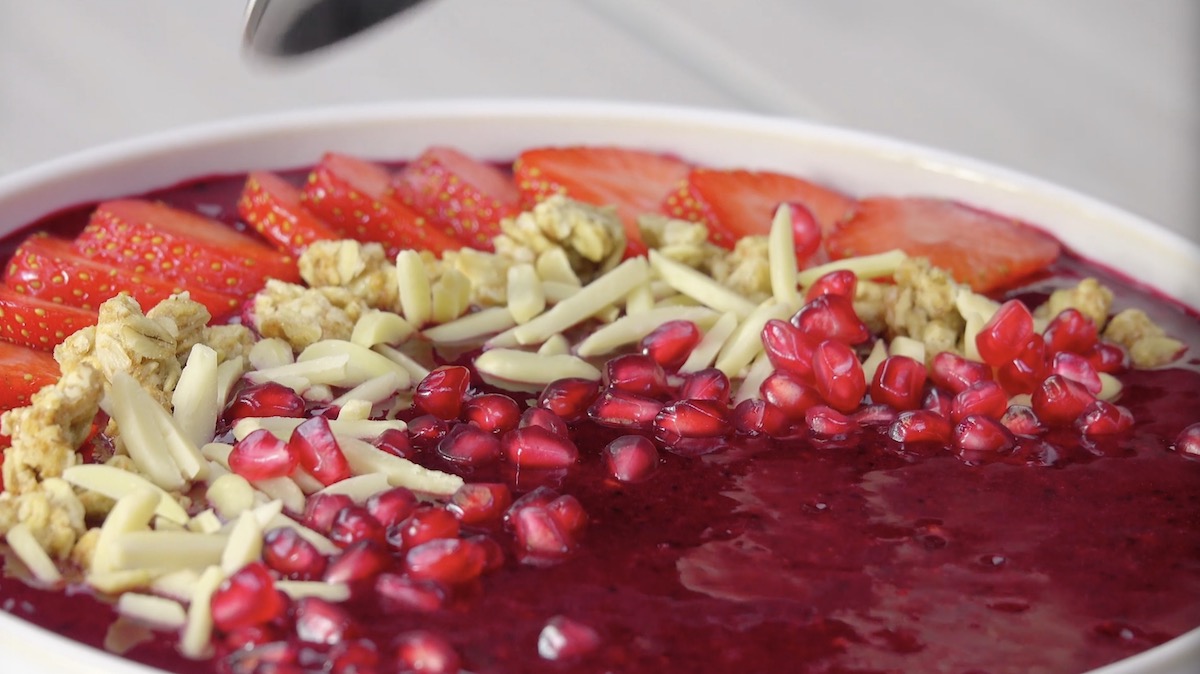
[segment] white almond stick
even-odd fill
[[[768,258],[772,293],[777,302],[785,306],[799,308],[801,303],[797,287],[798,267],[795,252],[795,239],[790,205],[784,203],[779,206],[775,212],[768,236]]]
[[[153,417],[145,413],[150,406],[160,407],[131,375],[123,371],[113,373],[108,409],[111,416],[116,422],[129,455],[142,474],[159,487],[171,491],[183,490],[186,483],[177,465],[163,449],[165,439]]]
[[[298,523],[293,519],[284,515],[278,515],[262,528],[267,531],[278,528],[289,528],[294,530],[304,539],[312,544],[320,552],[325,555],[337,554],[341,549],[326,537],[315,531]]]
[[[550,337],[538,348],[537,353],[544,356],[561,355],[569,354],[571,348],[567,339],[563,335],[559,334]]]
[[[893,276],[898,267],[909,257],[899,249],[876,254],[842,259],[800,271],[797,278],[799,285],[806,288],[811,285],[822,276],[833,271],[848,270],[854,273],[860,279],[873,279]]]
[[[595,315],[597,311],[609,305],[620,303],[629,292],[650,279],[650,270],[645,258],[635,257],[627,260],[582,288],[575,294],[525,324],[514,328],[513,335],[520,345],[540,344],[554,334],[560,334],[575,325]]]
[[[227,521],[234,519],[244,511],[253,507],[255,503],[255,491],[252,486],[244,477],[230,473],[215,480],[208,488],[205,497],[221,518]]]
[[[200,572],[195,569],[182,569],[162,575],[154,580],[149,584],[149,589],[156,594],[171,598],[185,603],[190,601],[196,584],[200,577]]]
[[[378,420],[372,419],[350,420],[335,419],[329,421],[330,429],[336,437],[355,437],[373,440],[386,430],[404,430],[408,427],[403,420],[382,419]],[[240,440],[256,430],[263,429],[267,430],[280,439],[287,440],[293,432],[305,419],[290,417],[246,417],[236,421],[232,429],[235,439]]]
[[[371,378],[332,400],[331,404],[341,407],[355,400],[361,400],[373,405],[389,398],[397,391],[406,387],[402,377],[393,371],[389,371],[376,377]]]
[[[133,531],[119,534],[112,540],[114,570],[159,569],[165,571],[206,566],[219,563],[228,541],[227,535],[186,532]]]
[[[58,584],[62,579],[62,575],[55,563],[34,537],[28,526],[24,522],[19,522],[10,528],[6,536],[6,541],[15,554],[38,581],[48,584]]]
[[[328,383],[341,380],[345,378],[350,359],[349,354],[343,353],[322,358],[314,358],[302,363],[298,362],[266,369],[250,371],[245,374],[246,379],[255,385],[270,382],[275,382],[301,392],[314,384]]]
[[[516,264],[509,267],[507,274],[507,288],[506,292],[508,308],[517,324],[522,325],[543,312],[546,307],[546,301],[541,282],[532,264]]]
[[[896,336],[888,346],[888,355],[899,355],[908,357],[924,365],[926,362],[926,347],[924,343],[918,340],[903,336]]]
[[[491,349],[477,356],[474,362],[477,372],[494,384],[504,386],[520,385],[522,390],[539,390],[552,381],[567,377],[576,377],[594,380],[599,380],[602,376],[598,369],[583,359],[569,354],[557,355],[542,355],[537,353],[513,349]]]
[[[157,499],[153,505],[153,513],[181,524],[188,522],[189,517],[185,509],[167,492],[140,475],[112,466],[101,464],[80,464],[63,470],[62,479],[77,487],[98,493],[118,501],[131,494],[141,491],[148,491],[154,494]]]
[[[174,417],[158,405],[149,405],[145,410],[144,414],[150,417],[157,426],[163,440],[163,448],[188,482],[205,479],[207,475],[208,463],[199,451],[199,447],[182,430]],[[216,417],[214,416],[211,423],[215,426]]]
[[[399,365],[409,373],[410,377],[410,382],[418,382],[429,374],[429,369],[404,352],[391,346],[379,344],[372,348],[373,350]],[[405,387],[398,386],[397,390]]]
[[[228,471],[229,467],[229,456],[233,449],[232,445],[226,443],[210,442],[201,447],[201,452],[203,456],[209,460],[216,463]],[[210,484],[221,476],[216,476],[209,480]]]
[[[1109,373],[1099,372],[1098,375],[1101,382],[1101,389],[1097,396],[1098,399],[1106,401],[1112,401],[1118,397],[1123,387],[1123,385],[1119,379]]]
[[[153,595],[131,592],[122,594],[118,599],[116,609],[119,614],[157,630],[173,630],[178,629],[186,623],[186,613],[184,607],[176,600]]]
[[[207,508],[196,515],[187,523],[186,528],[191,531],[201,533],[215,533],[221,530],[223,525],[220,519],[216,513],[212,508]]]
[[[554,281],[543,281],[541,285],[543,295],[547,304],[552,305],[559,303],[571,297],[580,290],[581,286]]]
[[[759,354],[749,368],[734,397],[735,404],[747,399],[759,398],[762,383],[775,369],[765,352]]]
[[[561,247],[556,246],[541,253],[537,258],[535,264],[537,274],[543,281],[568,285],[578,288],[583,284],[572,267],[565,250]]]
[[[659,307],[620,318],[609,324],[594,331],[576,347],[576,353],[584,358],[608,354],[626,345],[636,343],[666,322],[678,320],[689,321],[695,324],[702,330],[709,328],[718,320],[720,314],[706,307]]]
[[[314,343],[303,350],[297,358],[297,365],[310,361],[344,355],[348,358],[343,376],[335,379],[320,380],[310,379],[314,384],[324,384],[340,387],[353,387],[390,371],[405,380],[409,374],[404,368],[382,355],[370,349],[346,340],[327,339]]]
[[[179,650],[186,657],[193,659],[202,659],[211,655],[211,644],[213,628],[213,621],[211,611],[211,599],[213,594],[226,577],[220,566],[209,566],[201,575],[196,584],[187,613],[187,621],[180,635]]]
[[[723,346],[736,329],[739,323],[738,316],[730,311],[721,316],[703,336],[679,370],[680,374],[689,374],[712,366]]]
[[[649,254],[650,264],[660,277],[679,292],[721,313],[732,312],[743,318],[748,316],[755,310],[755,305],[734,291],[701,272],[669,258],[652,249]]]
[[[378,344],[400,344],[406,341],[415,333],[415,329],[400,314],[376,309],[369,309],[361,315],[355,323],[350,339],[352,343],[368,348],[372,347]]]
[[[646,312],[654,308],[656,301],[650,283],[644,283],[631,291],[627,296],[625,302],[625,315],[630,316]]]
[[[284,476],[253,481],[252,486],[273,500],[281,502],[284,508],[292,512],[303,512],[306,502],[304,493],[296,482],[290,477]]]
[[[281,501],[273,500],[258,505],[250,511],[257,520],[261,528],[265,531],[271,526],[277,516],[281,515],[283,511],[283,505]],[[226,528],[230,527],[227,524]]]
[[[471,282],[469,278],[457,269],[446,269],[431,288],[431,321],[435,323],[443,323],[456,319],[465,313],[470,305]]]
[[[260,559],[263,545],[263,531],[253,511],[244,511],[237,519],[229,532],[228,540],[220,558],[220,564],[225,573],[232,574],[247,564]]]
[[[317,494],[340,494],[348,496],[357,504],[362,505],[372,496],[391,488],[387,476],[381,473],[364,473],[337,482],[317,492]]]
[[[761,335],[764,326],[770,319],[786,319],[791,313],[789,306],[779,304],[771,297],[761,304],[745,319],[726,343],[717,358],[715,366],[731,378],[739,376],[741,370],[752,362],[763,350]]]
[[[874,379],[876,372],[881,364],[889,355],[889,350],[885,340],[879,339],[872,345],[872,350],[862,364],[865,379],[869,386]]]
[[[347,600],[350,596],[350,589],[347,583],[330,583],[319,581],[293,581],[281,580],[275,582],[275,587],[286,594],[294,600],[306,597],[315,597],[336,603]]]
[[[402,486],[414,491],[438,495],[446,495],[454,493],[463,483],[462,477],[425,468],[415,463],[388,453],[364,441],[352,438],[339,439],[340,446],[354,474],[382,473],[390,486]]]
[[[246,367],[246,360],[241,356],[237,356],[228,360],[220,362],[217,369],[217,403],[218,409],[224,409],[234,385],[241,379]]]
[[[337,416],[337,420],[342,421],[361,421],[369,419],[373,405],[370,401],[355,399],[351,399],[344,402],[339,408]]]
[[[252,346],[248,355],[250,366],[254,369],[266,369],[294,363],[294,354],[290,344],[281,338],[275,338],[264,338],[257,341]]]
[[[453,321],[429,328],[422,332],[423,336],[434,344],[453,344],[477,342],[487,337],[504,331],[516,325],[516,321],[507,307],[491,307],[467,314]]]
[[[427,272],[420,254],[414,250],[402,250],[398,255],[396,261],[396,272],[400,303],[403,315],[410,325],[419,328],[428,323],[432,315],[432,296]]]
[[[89,571],[86,577],[86,583],[93,589],[102,594],[116,595],[133,590],[147,588],[162,572],[154,569],[133,569],[127,570],[104,572]]]
[[[212,440],[217,419],[221,409],[218,405],[217,354],[211,347],[197,343],[192,348],[172,395],[173,417],[183,434],[193,446],[198,447]]]

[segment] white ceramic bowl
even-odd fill
[[[886,192],[948,196],[1037,223],[1092,259],[1121,270],[1200,310],[1200,248],[1195,243],[1104,203],[1024,175],[948,153],[865,134],[785,120],[739,114],[685,109],[586,102],[459,101],[336,109],[261,117],[170,132],[99,148],[0,178],[0,236],[60,208],[93,200],[148,191],[190,178],[262,168],[293,168],[311,164],[326,150],[338,150],[378,159],[410,158],[431,144],[452,144],[480,157],[503,160],[534,144],[611,143],[672,152],[701,163],[795,172],[853,193]],[[156,671],[71,642],[0,612],[0,659],[6,671],[32,674],[69,673],[147,674]],[[1094,674],[1194,674],[1200,659],[1200,628],[1152,650],[1098,670]]]

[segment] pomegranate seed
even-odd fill
[[[997,367],[1017,357],[1035,331],[1032,314],[1022,302],[1016,299],[1005,302],[985,324],[975,338],[975,344],[983,361],[988,364]]]
[[[826,340],[817,345],[813,354],[813,376],[816,390],[830,406],[844,413],[852,412],[858,407],[866,391],[865,376],[860,362],[851,347],[839,341]]]
[[[908,356],[894,355],[884,359],[877,369],[871,385],[871,397],[873,401],[887,405],[897,410],[912,410],[920,407],[927,374],[925,365]]]
[[[1086,358],[1077,354],[1068,352],[1061,352],[1054,355],[1049,368],[1050,373],[1061,375],[1066,378],[1081,384],[1094,396],[1102,390],[1102,383],[1096,371]]]
[[[1062,311],[1050,321],[1043,334],[1045,340],[1048,353],[1053,354],[1064,352],[1079,354],[1086,354],[1098,343],[1098,331],[1095,323],[1075,308],[1069,308]]]
[[[445,538],[430,541],[414,547],[406,553],[405,560],[408,575],[417,580],[430,580],[448,585],[455,585],[478,578],[485,564],[484,551],[461,538]]]
[[[438,443],[436,450],[440,456],[453,463],[468,466],[482,466],[496,461],[500,456],[500,442],[492,433],[469,423],[456,424]]]
[[[522,414],[518,427],[523,428],[530,426],[538,426],[563,437],[568,437],[569,429],[565,421],[552,411],[538,407],[531,407]]]
[[[338,512],[347,507],[353,506],[355,502],[346,494],[330,494],[318,493],[308,496],[302,520],[306,526],[322,534],[328,534]]]
[[[447,600],[447,591],[439,584],[433,581],[415,579],[395,573],[382,573],[376,579],[374,587],[376,593],[382,600],[383,607],[391,612],[404,611],[414,611],[428,613],[434,612],[444,607]]]
[[[505,559],[505,554],[499,543],[489,535],[483,534],[477,534],[464,539],[475,545],[482,551],[484,559],[484,565],[483,570],[485,573],[494,571],[503,567]]]
[[[823,402],[822,397],[814,388],[806,384],[800,376],[788,370],[776,369],[760,385],[759,392],[762,399],[784,413],[790,421],[798,421],[804,419],[806,411],[811,407]]]
[[[1045,432],[1045,428],[1032,409],[1025,405],[1010,405],[1000,419],[1001,423],[1015,435],[1029,437],[1035,437]]]
[[[294,611],[295,631],[298,638],[305,642],[329,645],[337,644],[355,635],[356,627],[349,613],[338,605],[317,597],[305,597],[296,601]]]
[[[549,383],[543,390],[539,397],[538,406],[553,412],[568,423],[578,420],[584,416],[599,394],[600,388],[600,382],[579,378],[564,378]]]
[[[374,494],[367,499],[365,506],[373,518],[386,528],[406,518],[416,510],[420,502],[412,491],[404,487],[394,487],[387,490]]]
[[[898,412],[893,406],[882,404],[873,404],[864,406],[851,415],[850,419],[859,427],[866,427],[870,426],[883,427],[889,426],[898,417]]]
[[[299,464],[298,458],[289,445],[266,429],[257,429],[236,442],[228,457],[229,467],[231,471],[251,481],[280,477],[290,475]]]
[[[797,262],[804,267],[808,261],[818,250],[822,241],[823,232],[820,225],[808,207],[798,202],[785,202],[791,215],[795,253]]]
[[[306,416],[306,402],[295,390],[274,381],[244,387],[226,408],[225,418],[231,421],[248,417],[270,417],[275,416],[296,418]]]
[[[821,295],[836,295],[853,300],[857,287],[857,275],[852,271],[843,269],[826,273],[817,279],[806,291],[805,301],[810,302]]]
[[[810,343],[832,340],[849,345],[859,344],[868,340],[871,336],[868,328],[858,316],[854,309],[851,299],[841,295],[824,294],[815,298],[803,306],[791,319],[791,323],[796,326]]]
[[[461,660],[454,648],[445,638],[433,632],[422,630],[403,633],[397,638],[394,659],[397,674],[457,674],[461,667]]]
[[[992,379],[991,369],[983,363],[967,359],[951,352],[938,352],[930,363],[929,377],[934,384],[947,390],[953,394],[957,394],[972,384],[985,379]]]
[[[1076,422],[1076,426],[1080,432],[1087,436],[1112,435],[1123,433],[1129,430],[1134,425],[1134,418],[1131,412],[1127,408],[1101,400],[1095,400],[1082,411]]]
[[[379,544],[384,544],[385,527],[365,508],[357,505],[352,505],[344,508],[336,514],[329,530],[328,536],[330,540],[340,547],[345,548],[354,543],[361,541],[369,541]]]
[[[463,524],[474,525],[500,520],[512,503],[511,493],[507,485],[502,483],[465,483],[451,497],[446,509],[456,516]]]
[[[735,429],[740,433],[752,436],[765,435],[769,437],[782,437],[790,431],[790,421],[785,413],[761,399],[748,399],[742,401],[734,408],[732,416]]]
[[[268,531],[264,536],[262,555],[264,563],[273,570],[290,579],[299,580],[310,580],[320,578],[325,571],[327,560],[312,543],[305,539],[292,527],[279,527]]]
[[[575,545],[573,538],[562,529],[545,507],[529,506],[517,509],[511,513],[510,519],[517,545],[525,554],[522,560],[531,562],[550,561],[562,558],[571,552]]]
[[[214,626],[224,632],[265,624],[281,616],[286,609],[286,597],[276,590],[273,577],[265,564],[261,562],[253,562],[241,568],[221,583],[211,597],[211,610]]]
[[[389,569],[392,564],[391,556],[383,548],[371,541],[364,540],[353,543],[330,561],[325,572],[323,580],[329,583],[353,583],[373,581],[379,574]]]
[[[713,400],[725,404],[729,404],[731,393],[731,384],[727,375],[721,370],[714,368],[706,368],[687,375],[683,379],[680,389],[680,399],[698,399]]]
[[[567,532],[573,535],[579,533],[586,526],[588,519],[587,515],[580,502],[573,496],[569,494],[562,494],[545,504],[546,509],[560,526]]]
[[[625,354],[611,359],[606,363],[605,382],[609,389],[650,397],[655,397],[665,394],[670,390],[663,367],[650,356],[639,354]]]
[[[968,415],[956,424],[953,430],[954,446],[963,451],[990,453],[1002,452],[1012,448],[1014,441],[1011,434],[1006,427],[999,422],[996,417],[991,417],[979,415]]]
[[[289,646],[284,640],[287,636],[279,621],[273,621],[269,623],[236,629],[224,635],[220,642],[223,649],[230,652],[255,650],[263,648],[255,659],[256,663],[277,660],[281,663],[294,661],[295,651],[282,652],[276,648]]]
[[[999,419],[1005,412],[1008,406],[1008,394],[999,383],[989,380],[982,380],[966,388],[954,397],[951,404],[950,417],[951,423],[957,423],[968,416],[975,415],[987,416],[993,419]]]
[[[411,443],[420,450],[427,450],[435,447],[438,442],[446,435],[450,427],[446,421],[429,414],[416,416],[408,422],[407,429]]]
[[[520,468],[564,468],[575,464],[579,456],[578,450],[571,440],[539,426],[530,426],[505,433],[500,440],[501,450],[508,461]]]
[[[844,437],[854,432],[857,426],[851,419],[834,408],[824,405],[817,405],[807,411],[805,417],[805,423],[811,434],[817,437],[826,439]]]
[[[540,632],[537,644],[539,657],[552,661],[568,661],[580,658],[596,650],[601,644],[600,635],[593,628],[563,616],[553,616]]]
[[[617,390],[607,389],[588,408],[587,415],[594,422],[604,426],[631,429],[648,429],[662,408],[664,403],[652,398]]]
[[[463,409],[462,416],[463,420],[471,423],[488,432],[495,433],[501,433],[516,428],[521,416],[521,409],[517,402],[512,398],[506,395],[494,393],[489,393],[475,396],[466,402]]]
[[[764,326],[761,336],[764,349],[774,368],[788,370],[798,375],[805,381],[811,381],[813,376],[813,347],[805,338],[799,328],[786,321],[771,318]]]
[[[1178,453],[1193,458],[1200,458],[1200,422],[1188,426],[1181,431],[1175,440],[1172,446],[1173,450]]]
[[[1124,349],[1113,343],[1100,340],[1085,356],[1097,372],[1115,374],[1127,369],[1127,355]]]
[[[698,327],[693,322],[684,320],[672,320],[664,323],[644,337],[639,344],[639,349],[642,354],[648,356],[665,369],[676,370],[683,364],[701,339],[702,335]]]
[[[404,520],[388,528],[386,532],[386,539],[390,547],[398,551],[404,552],[422,543],[441,538],[453,538],[458,536],[460,528],[459,520],[446,508],[435,506],[425,506],[419,508]]]
[[[229,674],[262,674],[266,672],[288,672],[287,666],[297,666],[298,656],[298,647],[285,641],[274,640],[268,643],[249,641],[240,646],[235,643],[228,644],[232,652],[222,661],[222,671],[228,670]],[[235,634],[244,631],[239,629]]]
[[[653,421],[655,437],[661,442],[667,445],[674,445],[685,439],[721,437],[729,433],[730,425],[727,416],[727,408],[724,404],[708,400],[681,400],[665,405]]]
[[[300,466],[324,485],[330,485],[351,476],[350,467],[332,431],[326,418],[318,416],[305,420],[294,430],[288,443],[299,459]]]
[[[1032,394],[1032,408],[1039,419],[1052,426],[1064,426],[1073,423],[1095,398],[1083,385],[1059,375],[1048,376]]]
[[[952,437],[952,427],[945,417],[925,409],[901,412],[888,430],[889,437],[895,441],[903,443],[920,442],[933,442],[945,445],[949,443]]]
[[[409,435],[408,431],[391,428],[384,431],[371,442],[375,447],[395,456],[411,460],[416,456],[417,452]]]
[[[365,639],[352,639],[339,642],[330,649],[327,658],[331,664],[330,674],[372,674],[378,671],[380,658],[377,648],[373,642]]]
[[[418,383],[413,393],[413,402],[417,409],[444,420],[456,419],[460,416],[470,381],[470,371],[464,366],[447,365],[434,369]]]
[[[650,439],[639,435],[626,435],[612,441],[604,448],[604,458],[609,475],[621,482],[634,483],[647,480],[657,467],[659,459],[657,448]]]
[[[1025,394],[1031,393],[1046,376],[1046,346],[1042,335],[1033,334],[1017,357],[997,368],[995,377],[1010,395]]]
[[[951,407],[953,403],[953,396],[940,388],[934,387],[929,389],[922,401],[921,408],[928,410],[944,418],[949,418]]]

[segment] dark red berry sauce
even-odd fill
[[[1043,279],[1018,293],[1037,296],[1091,274],[1117,292],[1117,307],[1142,306],[1167,332],[1188,344],[1186,359],[1166,369],[1124,372],[1121,399],[1137,421],[1132,433],[1091,441],[1072,430],[1055,431],[984,463],[937,447],[903,449],[871,427],[839,442],[735,440],[712,454],[689,458],[666,453],[660,469],[646,482],[623,486],[605,478],[600,450],[617,432],[584,424],[572,428],[582,462],[563,474],[467,474],[467,478],[514,480],[518,493],[545,483],[580,499],[590,518],[577,554],[547,568],[521,565],[509,551],[504,567],[458,593],[448,608],[432,613],[384,614],[372,600],[351,601],[364,634],[386,650],[397,634],[420,627],[447,635],[470,672],[990,672],[1080,672],[1130,656],[1200,625],[1200,462],[1173,453],[1169,444],[1185,426],[1200,420],[1200,319],[1193,313],[1109,271],[1067,253]],[[99,648],[114,615],[107,605],[85,594],[45,593],[8,578],[0,580],[3,608],[24,619]],[[594,628],[603,639],[598,649],[577,662],[551,663],[538,656],[538,634],[550,618],[562,615]],[[241,177],[205,181],[153,195],[228,221]],[[191,662],[176,655],[168,638],[134,647],[127,657],[174,672],[213,672],[214,662]],[[81,224],[74,210],[39,225],[65,231]],[[511,540],[498,525],[489,529],[499,541]]]

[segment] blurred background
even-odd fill
[[[0,0],[0,174],[113,140],[189,124],[277,110],[371,101],[492,97],[592,98],[712,107],[800,118],[881,133],[985,159],[1092,194],[1200,241],[1200,3],[1193,0],[748,0],[433,0],[358,39],[292,64],[248,63],[240,48],[244,0],[165,2],[161,0]]]

